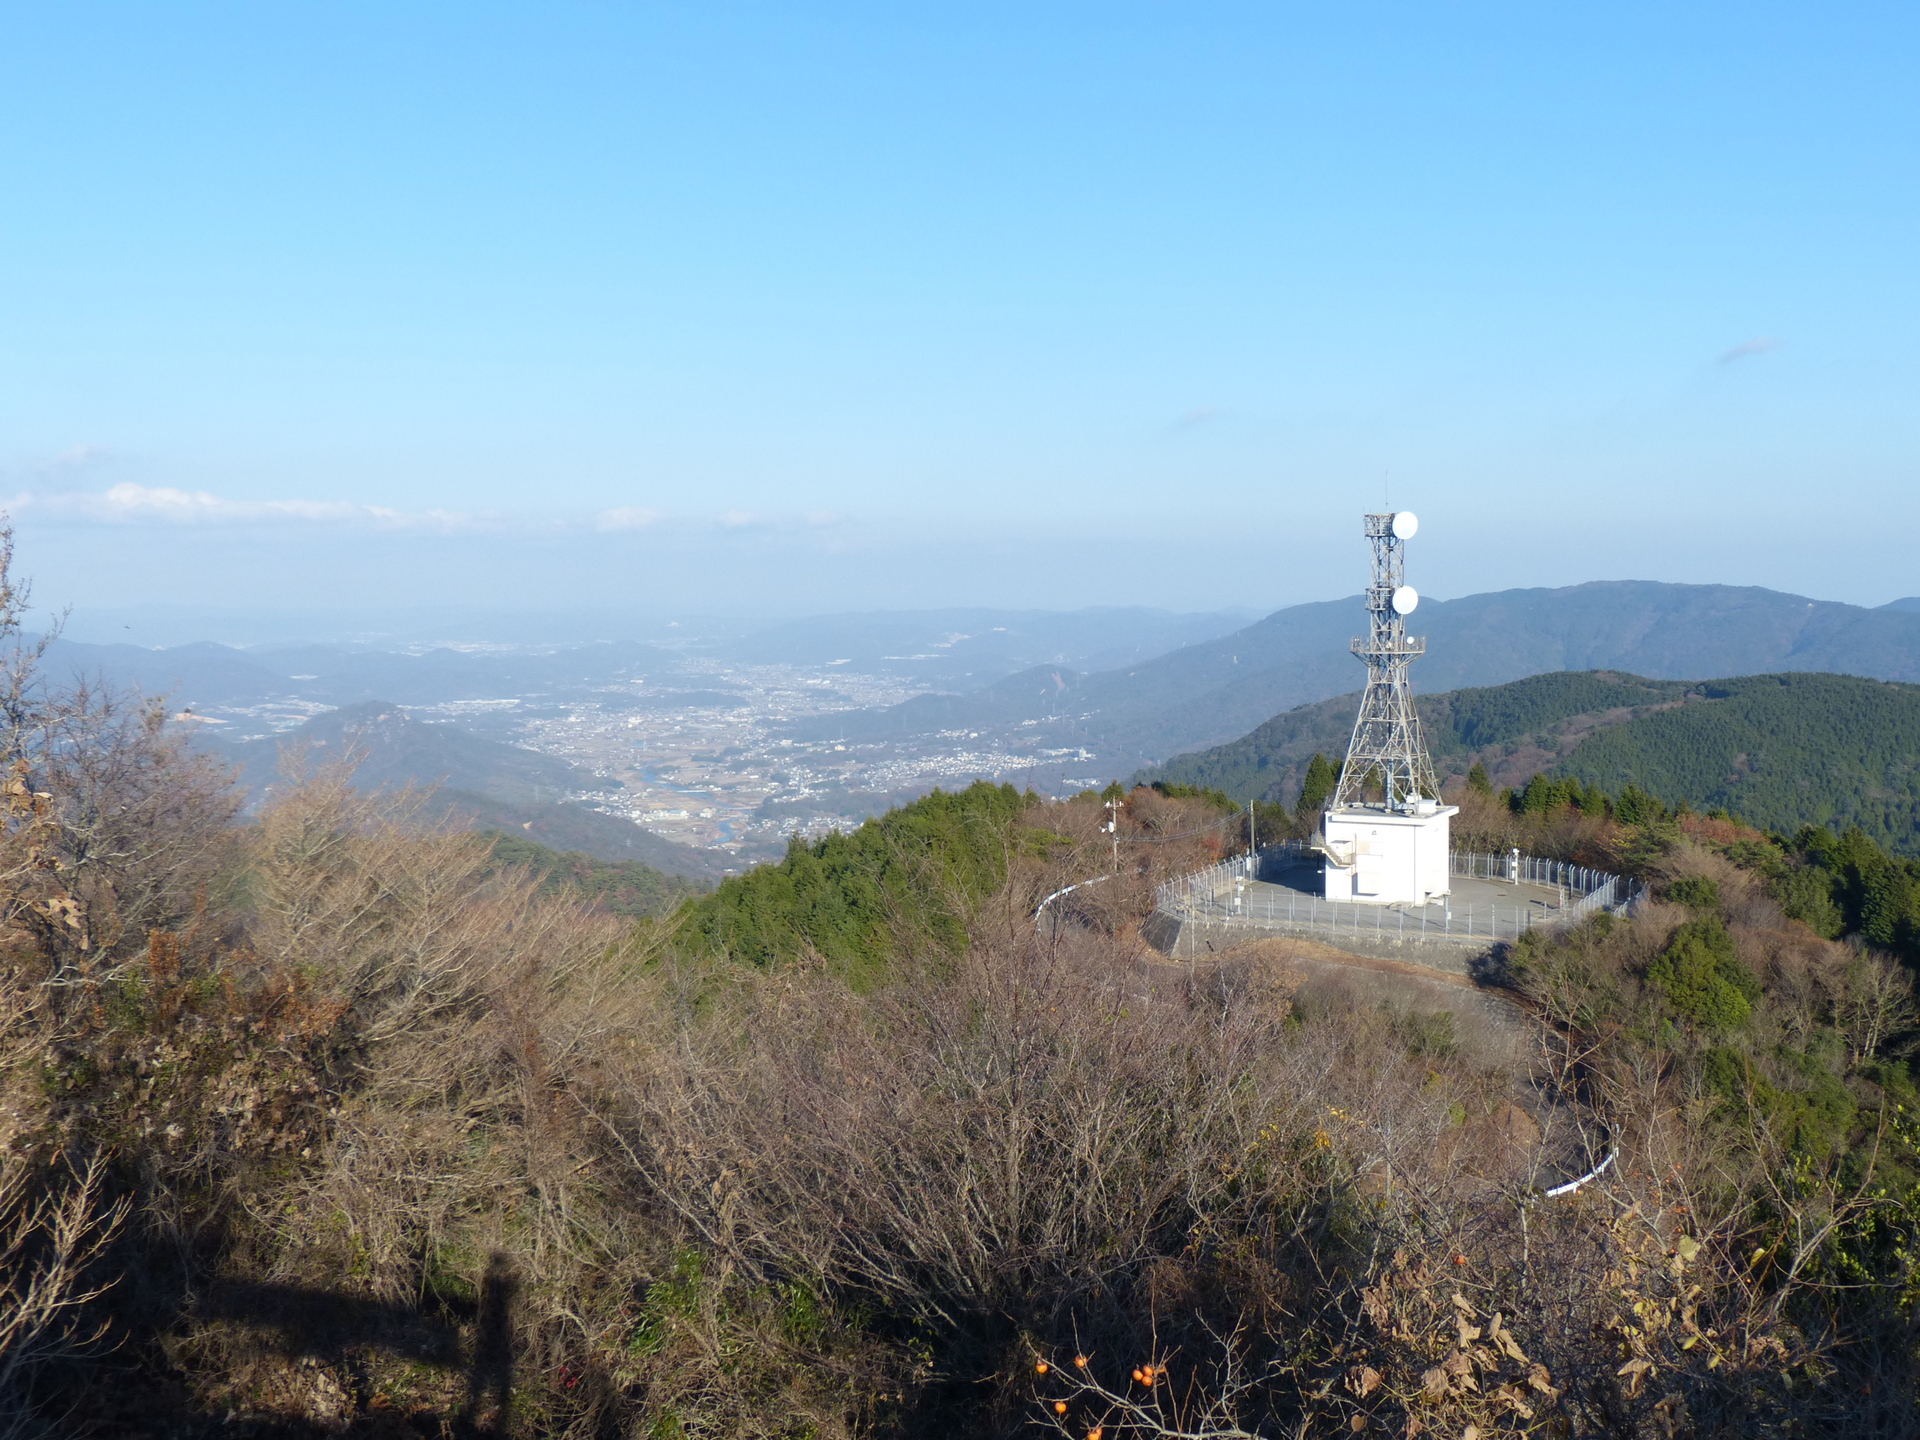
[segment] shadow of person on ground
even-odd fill
[[[514,1373],[512,1307],[518,1284],[505,1254],[493,1253],[481,1285],[467,1404],[460,1421],[462,1432],[504,1438],[510,1433]],[[490,1424],[482,1426],[491,1410]]]

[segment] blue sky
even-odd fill
[[[1436,595],[1611,577],[1752,583],[1874,605],[1920,589],[1909,538],[1920,515],[1916,12],[1897,6],[1190,5],[82,4],[9,8],[0,47],[0,485],[44,601],[94,605],[604,604],[778,611],[965,603],[1274,605],[1353,592],[1364,575],[1357,514],[1388,497],[1423,514],[1414,577]]]

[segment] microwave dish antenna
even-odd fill
[[[1404,580],[1404,543],[1418,528],[1412,512],[1365,515],[1364,532],[1372,547],[1372,580],[1367,592],[1370,634],[1352,641],[1350,649],[1367,664],[1368,677],[1346,758],[1329,808],[1336,810],[1380,804],[1366,800],[1370,784],[1377,775],[1387,812],[1411,815],[1422,798],[1439,799],[1439,785],[1423,740],[1408,675],[1410,662],[1424,653],[1425,639],[1407,636],[1404,617],[1416,608],[1419,596]]]

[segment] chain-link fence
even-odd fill
[[[1296,929],[1390,937],[1509,941],[1538,926],[1571,924],[1598,910],[1620,908],[1637,895],[1638,887],[1630,880],[1588,868],[1518,853],[1450,852],[1450,872],[1458,877],[1548,887],[1556,891],[1553,901],[1470,901],[1462,905],[1449,898],[1418,906],[1328,900],[1290,887],[1253,888],[1252,881],[1273,878],[1306,862],[1315,852],[1302,841],[1287,841],[1162,884],[1156,891],[1156,910],[1182,921],[1266,929]]]

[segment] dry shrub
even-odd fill
[[[91,1306],[114,1282],[98,1274],[97,1262],[125,1219],[128,1204],[104,1197],[106,1166],[98,1156],[82,1163],[63,1153],[39,1164],[11,1150],[0,1150],[0,1440],[49,1433],[35,1414],[34,1381],[42,1368],[86,1349],[101,1339],[104,1327],[87,1316]]]
[[[565,1097],[559,1080],[598,1046],[605,1026],[599,987],[634,954],[620,943],[626,927],[559,896],[540,898],[530,876],[496,873],[484,838],[420,823],[418,795],[364,796],[336,768],[285,793],[261,818],[254,888],[257,910],[252,932],[261,962],[309,976],[340,1013],[329,1052],[323,1130],[295,1174],[249,1193],[252,1281],[361,1296],[401,1307],[477,1301],[501,1264],[517,1300],[523,1342],[544,1346],[592,1290],[604,1228],[595,1223],[580,1113]],[[216,1346],[202,1360],[232,1363]]]
[[[1139,921],[1153,910],[1156,887],[1170,879],[1195,872],[1245,850],[1245,816],[1225,815],[1208,802],[1183,798],[1171,799],[1143,786],[1129,793],[1120,814],[1119,861],[1115,865],[1113,838],[1105,829],[1109,813],[1101,803],[1083,799],[1034,805],[1024,819],[1024,836],[1035,843],[1010,857],[1006,890],[980,909],[1009,922],[1022,911],[1029,916],[1044,898],[1066,885],[1105,877],[1096,884],[1085,884],[1049,907],[1049,914],[1136,945]]]
[[[1450,829],[1455,849],[1500,853],[1518,847],[1523,853],[1611,870],[1619,868],[1612,847],[1613,825],[1604,818],[1585,815],[1567,805],[1558,806],[1544,814],[1516,813],[1498,798],[1462,785],[1446,793],[1447,803],[1460,807]]]
[[[1607,1098],[1622,1150],[1609,1174],[1566,1201],[1488,1185],[1461,1171],[1442,1177],[1405,1156],[1420,1184],[1390,1196],[1364,1186],[1366,1145],[1335,1149],[1347,1160],[1324,1190],[1334,1221],[1268,1270],[1264,1308],[1245,1287],[1246,1262],[1229,1247],[1193,1254],[1173,1285],[1159,1277],[1134,1333],[1086,1329],[1036,1340],[1025,1365],[1039,1420],[1074,1440],[1090,1435],[1224,1440],[1256,1434],[1524,1435],[1798,1435],[1817,1427],[1846,1435],[1908,1435],[1916,1418],[1902,1362],[1803,1323],[1832,1291],[1813,1275],[1828,1237],[1875,1203],[1858,1189],[1816,1176],[1779,1174],[1753,1154],[1730,1159],[1676,1096],[1631,1093],[1622,1083]]]
[[[1324,1265],[1372,1253],[1380,1229],[1418,1217],[1444,1234],[1471,1222],[1472,1204],[1510,1183],[1504,1160],[1462,1142],[1461,1114],[1488,1108],[1473,1086],[1407,1054],[1387,1017],[1298,1017],[1259,965],[1175,966],[1134,963],[1097,936],[1073,933],[1047,944],[1025,925],[978,932],[964,956],[905,961],[887,984],[860,993],[827,972],[661,974],[649,1024],[609,1053],[582,1090],[639,1195],[675,1219],[708,1298],[682,1307],[686,1326],[716,1307],[720,1275],[744,1294],[806,1293],[842,1317],[863,1312],[895,1361],[867,1378],[947,1415],[938,1381],[994,1378],[995,1403],[949,1417],[973,1427],[1017,1423],[1019,1334],[1052,1344],[1071,1334],[1121,1350],[1153,1332],[1198,1336],[1247,1312],[1279,1324],[1325,1289]],[[738,1409],[692,1410],[679,1392],[651,1391],[678,1424],[706,1428],[740,1422]]]
[[[144,951],[149,930],[188,922],[198,898],[233,854],[231,821],[239,803],[223,769],[166,728],[164,710],[156,704],[84,687],[45,699],[30,726],[17,728],[5,790],[5,837],[0,846],[0,917],[16,948],[31,948],[54,983],[84,983],[112,977],[115,966]]]
[[[889,973],[856,986],[818,963],[772,971],[676,960],[661,930],[630,932],[489,870],[483,843],[419,825],[412,797],[365,798],[325,773],[280,800],[259,823],[246,951],[207,938],[218,926],[161,933],[120,977],[137,1024],[117,1022],[118,1071],[148,1085],[161,1052],[227,1057],[166,1097],[150,1083],[139,1109],[180,1108],[181,1139],[144,1138],[145,1229],[220,1235],[197,1307],[164,1345],[209,1407],[342,1423],[390,1398],[472,1426],[516,1416],[540,1433],[853,1434],[914,1428],[1000,1433],[1023,1423],[1038,1377],[1051,1420],[1153,1434],[1277,1433],[1304,1424],[1626,1433],[1685,1417],[1705,1433],[1781,1426],[1834,1398],[1832,1345],[1798,1321],[1826,1235],[1858,1218],[1861,1200],[1830,1175],[1781,1179],[1766,1135],[1734,1151],[1658,1067],[1597,1051],[1581,1026],[1541,1028],[1542,1074],[1604,1111],[1623,1158],[1575,1202],[1543,1202],[1511,1155],[1512,1078],[1469,1073],[1388,1012],[1302,1011],[1285,970],[1254,955],[1176,966],[1074,924],[1038,936],[1024,907],[997,896],[978,911],[964,951],[900,955]],[[1660,944],[1686,911],[1652,906],[1609,936],[1575,937],[1535,974],[1542,995],[1576,1021]],[[1748,1265],[1756,1237],[1787,1234],[1777,1270]],[[1127,1366],[1148,1363],[1180,1389],[1129,1386]],[[1814,963],[1789,945],[1775,967]]]
[[[466,1362],[486,1325],[486,1293],[511,1294],[516,1354],[551,1345],[593,1289],[607,1230],[581,1192],[592,1187],[581,1117],[557,1079],[600,1042],[602,987],[637,955],[622,925],[493,866],[484,839],[420,824],[421,795],[365,796],[352,791],[343,767],[309,776],[265,811],[249,848],[248,914],[227,922],[201,908],[181,929],[152,929],[143,953],[35,988],[50,967],[33,951],[15,951],[7,1139],[15,1152],[44,1158],[85,1142],[104,1149],[139,1208],[114,1256],[125,1281],[109,1306],[128,1362],[178,1365],[212,1408],[297,1410],[320,1421],[392,1384],[451,1413],[481,1383]],[[325,1374],[299,1372],[300,1356],[328,1357]],[[237,925],[248,944],[225,942]]]

